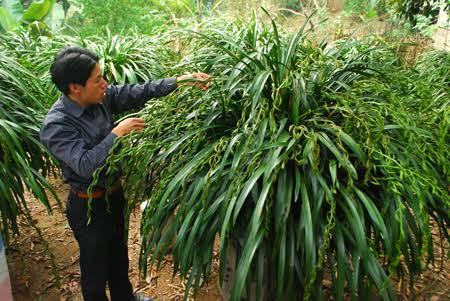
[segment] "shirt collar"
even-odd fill
[[[85,110],[85,108],[81,106],[77,103],[64,94],[63,94],[61,98],[62,102],[63,102],[64,106],[70,114],[77,118],[81,116]]]

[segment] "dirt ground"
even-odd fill
[[[13,239],[7,256],[14,297],[16,301],[30,301],[34,300],[57,301],[77,301],[82,300],[79,282],[80,278],[78,256],[78,246],[67,223],[63,208],[59,208],[53,201],[53,215],[49,215],[44,207],[30,195],[28,203],[32,213],[33,220],[43,233],[44,238],[48,241],[50,249],[55,257],[60,279],[60,288],[56,285],[49,257],[44,251],[44,247],[35,230],[24,221],[20,221],[20,236]],[[171,257],[167,256],[160,271],[152,270],[152,280],[139,278],[137,261],[140,247],[139,231],[140,209],[136,209],[131,217],[129,237],[130,277],[134,290],[154,297],[155,300],[182,300],[185,291],[182,282],[178,276],[172,279],[172,265]],[[450,300],[450,262],[446,256],[450,252],[447,244],[443,252],[435,245],[436,262],[434,266],[429,266],[420,277],[411,291],[406,280],[403,284],[396,282],[400,300]],[[222,300],[217,287],[219,262],[216,255],[213,264],[213,273],[209,282],[204,283],[197,300],[206,301]],[[63,203],[67,197],[68,186],[58,180],[52,180],[54,186]],[[325,296],[329,295],[332,284],[330,280],[323,280]],[[437,229],[433,229],[432,233],[437,242],[438,238]]]

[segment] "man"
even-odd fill
[[[128,118],[115,125],[112,116],[130,109],[142,107],[147,100],[154,97],[164,96],[174,91],[180,81],[197,82],[198,87],[206,89],[209,76],[203,73],[199,73],[151,81],[145,83],[119,86],[108,85],[102,76],[97,56],[88,50],[76,47],[70,47],[63,50],[56,55],[50,70],[52,81],[62,93],[61,97],[52,107],[45,118],[40,133],[41,140],[60,163],[64,179],[70,186],[66,212],[69,224],[79,245],[80,251],[81,284],[84,301],[99,301],[108,300],[105,290],[108,283],[112,301],[151,300],[151,298],[133,295],[128,275],[128,255],[127,244],[124,233],[124,210],[126,203],[120,182],[120,171],[117,171],[116,182],[108,189],[110,208],[106,209],[106,179],[101,177],[92,194],[91,213],[91,221],[87,223],[88,198],[87,189],[91,182],[94,171],[103,165],[114,142],[117,138],[145,128],[144,120],[140,118]]]

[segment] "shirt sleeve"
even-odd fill
[[[168,78],[156,80],[150,80],[142,84],[112,85],[108,86],[106,90],[106,103],[111,108],[111,112],[114,114],[120,113],[128,110],[142,107],[145,103],[145,102],[151,98],[159,97],[167,95],[176,89],[177,86],[176,77]]]
[[[95,170],[103,165],[117,136],[111,132],[102,140],[96,145],[91,148],[85,143],[80,134],[76,129],[71,129],[64,125],[56,122],[45,124],[41,127],[40,136],[41,141],[51,152],[56,158],[71,168],[75,173],[84,178],[91,178]]]

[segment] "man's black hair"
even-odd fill
[[[78,47],[68,47],[63,49],[56,55],[50,70],[52,81],[61,92],[67,95],[69,92],[69,83],[75,83],[84,86],[89,77],[99,60],[99,58],[92,52],[86,49]]]

